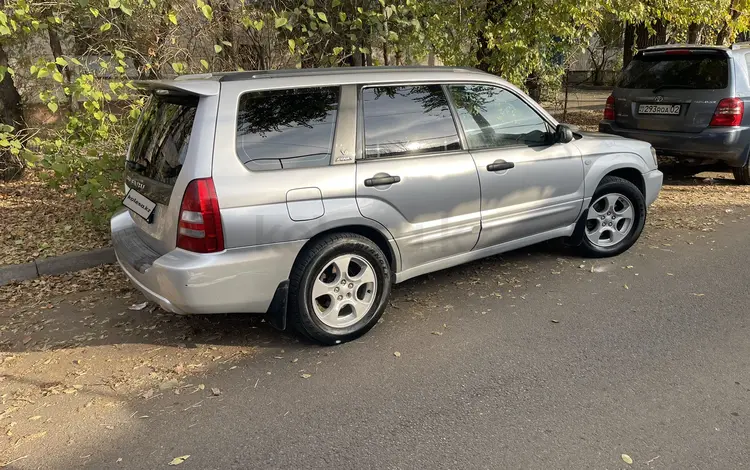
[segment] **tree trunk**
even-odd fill
[[[501,22],[505,17],[509,8],[514,0],[488,0],[485,8],[484,19],[485,28],[491,24],[495,24]],[[478,49],[476,54],[477,64],[477,68],[486,72],[490,72],[491,66],[491,58],[493,52],[489,45],[489,40],[484,30],[480,29],[477,34],[477,39]],[[497,70],[493,70],[494,73],[500,74],[503,71]]]
[[[700,23],[691,23],[688,28],[688,33],[687,42],[690,44],[701,44],[702,35],[704,24]]]
[[[732,27],[729,21],[725,21],[722,27],[717,35],[716,42],[717,45],[723,45],[730,38],[732,31]],[[735,8],[736,0],[730,0],[729,9],[729,14],[731,18],[731,21],[736,21],[740,16],[740,11]]]
[[[632,61],[633,57],[633,51],[635,43],[635,25],[628,22],[625,26],[624,38],[623,53],[623,69]]]
[[[25,127],[20,95],[17,90],[12,76],[7,71],[0,83],[0,123],[13,126],[16,132],[23,131]],[[0,180],[8,181],[19,177],[23,174],[24,166],[21,160],[11,154],[7,151],[0,150]],[[0,46],[0,67],[8,67],[8,57],[1,43]],[[0,0],[0,7],[4,6],[4,1]]]

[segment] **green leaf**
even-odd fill
[[[54,102],[49,102],[47,105],[47,106],[50,110],[50,111],[54,113],[57,112],[58,108],[58,104]]]
[[[124,5],[121,4],[120,6],[120,10],[125,14],[128,16],[132,16],[133,10]]]
[[[214,50],[216,54],[217,54],[221,53],[223,49],[221,45],[215,44],[214,46]]]
[[[109,121],[113,123],[114,123],[118,121],[117,117],[113,114],[109,114],[108,117]]]
[[[314,7],[315,3],[314,0],[307,0],[306,3],[308,7]]]
[[[82,66],[83,65],[78,59],[74,58],[70,58],[70,61],[74,64],[78,66]]]
[[[342,11],[343,12],[339,12],[339,18],[340,22],[345,22],[347,18],[347,17],[346,13]]]
[[[338,55],[343,51],[343,47],[336,47],[333,49],[333,53],[334,55]]]
[[[119,59],[124,59],[125,55],[122,51],[118,50],[115,50],[115,56]]]
[[[294,39],[289,39],[288,42],[288,44],[290,52],[294,53],[294,52],[296,48],[296,43]]]
[[[176,12],[170,12],[168,15],[168,20],[175,25],[177,25],[177,17],[175,13]]]
[[[37,78],[44,78],[50,75],[50,73],[48,69],[46,68],[40,68],[37,75]]]
[[[326,23],[328,22],[327,17],[325,13],[319,11],[318,13],[317,11],[317,17],[322,21]]]
[[[200,62],[203,68],[207,70],[209,69],[209,64],[207,60],[203,59],[201,59]]]
[[[337,7],[341,5],[341,1],[339,0],[333,0],[332,5],[333,8]]]
[[[36,75],[39,69],[36,65],[32,65],[30,68],[30,71],[31,75]]]
[[[279,17],[275,18],[275,27],[278,28],[285,26],[288,22],[288,19],[284,17]]]
[[[116,9],[120,8],[121,4],[121,1],[119,0],[109,0],[108,5],[109,8],[112,9]]]
[[[56,81],[60,83],[64,82],[63,81],[63,76],[59,71],[55,71],[52,75],[52,78]]]
[[[55,59],[55,63],[63,67],[64,67],[68,66],[68,62],[62,57],[58,57]]]
[[[204,16],[210,21],[213,19],[213,11],[210,5],[204,5],[200,8]]]
[[[112,26],[112,24],[108,22],[100,26],[100,30],[101,32],[105,32],[110,30]]]
[[[90,8],[89,10],[95,18],[99,16],[99,10],[95,8]]]
[[[228,47],[232,47],[232,43],[230,41],[222,40],[222,44]]]
[[[11,35],[11,31],[6,25],[2,24],[0,24],[0,36],[9,36]]]
[[[252,26],[257,30],[255,31],[261,31],[264,25],[264,21],[263,20],[259,20],[254,22],[253,22]]]

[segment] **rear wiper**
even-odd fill
[[[657,93],[662,90],[667,89],[695,89],[695,87],[684,85],[680,85],[676,84],[674,85],[662,85],[652,90],[653,93]]]

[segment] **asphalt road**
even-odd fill
[[[729,222],[716,233],[696,234],[661,232],[641,241],[632,252],[611,260],[591,262],[544,249],[513,253],[416,279],[397,288],[395,298],[382,323],[361,340],[334,348],[322,348],[264,329],[259,334],[260,354],[232,367],[219,368],[201,381],[221,394],[173,395],[132,404],[134,414],[147,415],[112,442],[95,438],[77,445],[75,457],[49,456],[49,468],[165,468],[174,457],[190,454],[179,469],[270,468],[572,468],[728,469],[750,466],[750,356],[748,283],[750,254],[749,219]],[[622,453],[633,458],[632,466],[621,460]]]

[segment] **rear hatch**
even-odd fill
[[[208,174],[196,174],[196,167],[205,169],[207,165],[196,165],[194,160],[198,158],[194,147],[200,145],[193,132],[201,96],[179,90],[157,89],[152,90],[152,95],[143,109],[127,154],[125,177],[126,193],[137,198],[137,210],[130,209],[131,216],[139,229],[138,234],[152,249],[162,254],[175,248],[177,233],[177,219],[182,198],[188,182],[197,177],[210,176],[210,152],[208,156]],[[152,214],[145,219],[144,206],[146,210],[153,208]]]
[[[719,102],[724,98],[733,96],[730,72],[730,59],[725,51],[718,49],[701,49],[678,48],[640,52],[625,69],[614,92],[616,121],[622,128],[695,133],[700,132],[708,127]]]

